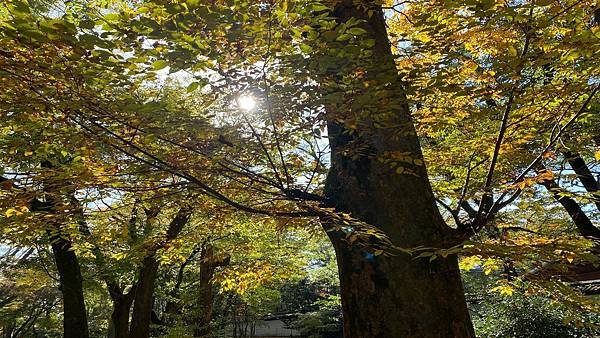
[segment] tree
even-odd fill
[[[343,24],[351,20],[364,20],[365,39],[372,39],[373,45],[365,57],[350,61],[350,71],[362,70],[365,74],[358,85],[351,86],[347,94],[376,96],[377,102],[354,103],[341,111],[328,111],[328,133],[332,150],[332,165],[325,184],[325,196],[328,204],[340,211],[349,213],[383,231],[395,245],[408,248],[420,246],[431,247],[448,247],[454,244],[456,234],[445,224],[437,209],[422,158],[420,147],[393,58],[385,27],[383,13],[380,8],[371,8],[372,15],[349,0],[336,6],[334,14]],[[336,251],[340,276],[345,335],[349,337],[373,337],[418,335],[425,336],[451,335],[468,337],[474,335],[464,297],[456,260],[453,256],[431,263],[402,254],[394,256],[375,256],[362,248],[346,243],[344,233],[328,232]],[[357,115],[356,128],[348,128],[335,120],[347,121],[352,114]],[[344,153],[353,146],[365,151],[349,156]],[[400,162],[395,169],[389,162],[397,158]],[[433,325],[439,327],[437,333],[430,330]]]
[[[510,3],[393,3],[388,7],[366,1],[305,1],[255,2],[239,0],[204,3],[189,1],[126,3],[73,3],[64,18],[33,17],[26,2],[17,1],[5,7],[1,46],[14,53],[1,53],[7,87],[3,118],[12,125],[0,134],[9,152],[1,161],[10,169],[34,168],[51,158],[63,171],[52,170],[67,188],[54,195],[67,201],[76,191],[112,193],[145,188],[179,193],[176,184],[214,199],[215,208],[231,208],[292,224],[303,223],[310,228],[319,220],[335,249],[338,263],[345,334],[349,337],[474,335],[461,286],[456,253],[466,253],[492,259],[508,252],[516,259],[504,263],[504,291],[532,261],[589,260],[589,241],[563,236],[550,247],[538,249],[548,236],[532,236],[530,227],[502,227],[501,220],[521,223],[524,217],[507,206],[539,203],[538,196],[552,197],[565,208],[584,237],[595,238],[597,229],[573,195],[554,179],[553,151],[561,141],[569,148],[564,157],[587,192],[583,198],[595,205],[597,188],[580,159],[591,160],[595,148],[580,144],[598,136],[588,112],[597,104],[597,66],[592,56],[596,42],[593,14],[584,4]],[[141,261],[148,286],[139,294],[141,310],[134,312],[136,332],[147,336],[153,289],[160,268],[152,249]],[[50,144],[43,147],[22,141],[11,128],[29,131],[41,126],[43,131],[33,143]],[[95,168],[125,178],[108,182],[92,170],[83,170],[78,155]],[[243,95],[256,97],[258,108],[251,112],[238,103]],[[8,218],[26,214],[23,203],[13,203],[7,211]],[[165,95],[167,78],[180,77],[177,90]],[[80,231],[71,231],[66,241],[75,247],[82,237]],[[593,46],[574,55],[572,47],[583,40]],[[516,248],[528,248],[527,264],[520,264]],[[580,138],[564,139],[573,126],[581,129]],[[492,243],[475,242],[463,247],[464,241],[491,236]],[[448,164],[432,160],[439,154],[448,154]],[[36,169],[32,176],[39,182],[49,179]],[[116,299],[125,295],[123,288],[111,288]],[[544,196],[534,187],[539,183],[550,191]],[[450,226],[445,222],[436,203],[444,207]],[[399,31],[396,21],[413,25]],[[399,57],[393,53],[404,48],[410,52]],[[207,300],[212,291],[204,279]],[[555,100],[556,87],[564,98]],[[77,270],[66,275],[78,280]],[[437,199],[425,166],[427,162]]]
[[[371,89],[365,91],[352,86],[348,91],[362,90],[364,98],[375,93],[388,101],[386,107],[371,103],[353,108],[360,117],[356,122],[358,128],[348,129],[333,121],[347,117],[335,111],[328,111],[326,115],[332,152],[332,169],[328,177],[324,199],[307,193],[294,196],[298,190],[290,187],[291,179],[275,127],[271,145],[282,159],[277,166],[264,142],[251,125],[251,133],[265,157],[270,177],[256,175],[251,171],[231,170],[236,175],[261,179],[289,200],[312,200],[322,201],[337,212],[350,214],[364,223],[373,225],[387,235],[395,245],[405,247],[423,246],[432,247],[448,247],[458,243],[459,235],[446,226],[438,212],[427,179],[417,139],[402,92],[400,81],[395,74],[395,68],[383,22],[383,13],[379,7],[365,8],[345,1],[332,12],[340,21],[328,20],[335,29],[330,32],[338,36],[335,26],[340,30],[350,27],[350,35],[364,35],[365,40],[374,42],[368,48],[355,43],[354,52],[342,44],[330,44],[324,39],[324,49],[348,53],[342,56],[348,66],[337,70],[343,79],[361,69],[365,74],[365,80],[371,82]],[[403,254],[386,257],[375,257],[378,251],[346,243],[344,232],[336,231],[332,225],[327,225],[339,261],[346,330],[349,336],[376,336],[385,334],[404,335],[409,331],[419,335],[438,334],[430,332],[429,325],[434,322],[445,332],[468,336],[473,334],[463,296],[455,256],[439,260],[431,265],[424,261],[417,261]],[[213,197],[246,211],[276,215],[302,215],[302,212],[281,212],[249,207],[224,195],[189,172],[148,153],[138,145],[128,144],[130,151],[149,156],[153,164],[185,177]],[[162,58],[152,63],[156,70],[171,65],[172,71],[189,66],[183,55],[197,51],[166,48]],[[331,223],[330,216],[310,206],[308,215],[320,215],[324,223]],[[227,14],[229,10],[209,5],[207,10],[217,16]],[[342,155],[352,147],[365,150],[365,154],[352,154],[355,158]],[[403,159],[394,157],[404,156],[410,159],[405,172],[398,170],[402,167],[396,164]],[[175,18],[180,7],[175,6],[167,8],[174,14],[166,14],[170,21]],[[265,22],[265,11],[259,10],[250,14]],[[209,26],[217,24],[211,16],[200,19]],[[331,58],[330,63],[338,63],[338,56],[325,55]],[[171,34],[168,27],[162,34],[167,40]],[[409,305],[420,304],[422,308],[408,310]],[[429,270],[446,272],[442,274],[424,273]],[[224,63],[217,66],[217,73],[225,68]],[[234,58],[232,67],[242,61]],[[372,206],[364,203],[365,198],[372,201]],[[393,199],[394,206],[384,207]],[[368,261],[364,255],[374,255]],[[413,285],[410,289],[398,285]],[[232,34],[233,44],[238,36]],[[315,69],[319,77],[322,69]],[[249,4],[239,3],[244,9]],[[329,88],[341,94],[338,88]],[[368,319],[371,325],[362,325]],[[269,16],[266,23],[273,24]],[[162,61],[170,57],[173,62]],[[322,81],[332,81],[325,76]],[[407,190],[416,192],[409,196]],[[370,288],[360,287],[366,283]],[[325,110],[332,109],[325,104]]]
[[[293,187],[292,167],[288,168],[294,152],[286,152],[279,139],[275,119],[271,116],[273,136],[267,144],[250,124],[253,141],[270,172],[269,176],[253,173],[255,154],[241,169],[230,161],[212,159],[212,165],[221,165],[229,175],[259,180],[273,192],[284,197],[282,207],[288,206],[300,211],[274,211],[251,207],[226,196],[224,186],[212,186],[179,158],[164,159],[140,137],[134,136],[133,142],[118,134],[123,125],[132,127],[131,114],[123,123],[117,111],[106,110],[101,99],[90,97],[78,105],[79,109],[65,108],[75,113],[75,121],[80,127],[128,155],[154,167],[182,177],[205,193],[241,210],[278,216],[318,215],[326,225],[337,252],[347,336],[380,336],[386,334],[401,335],[405,334],[438,335],[428,327],[435,322],[445,332],[466,336],[473,336],[463,295],[455,256],[438,260],[431,265],[425,261],[416,261],[404,254],[385,256],[368,241],[362,245],[348,245],[345,232],[335,229],[339,222],[313,203],[321,202],[336,213],[349,214],[359,221],[354,224],[369,224],[385,234],[393,244],[404,247],[423,246],[447,246],[456,242],[454,232],[446,227],[436,208],[421,157],[420,149],[404,99],[400,82],[396,74],[380,8],[359,6],[351,2],[343,2],[333,10],[336,19],[326,19],[327,11],[319,14],[318,4],[304,10],[299,4],[297,9],[320,20],[325,19],[333,30],[328,31],[338,36],[348,27],[350,36],[357,36],[351,43],[331,44],[324,33],[318,40],[324,43],[323,48],[347,54],[342,57],[329,55],[331,61],[346,60],[347,65],[338,70],[343,80],[362,69],[366,80],[372,83],[371,89],[355,88],[367,96],[374,93],[390,102],[386,106],[375,104],[358,106],[351,110],[359,115],[356,128],[351,130],[334,121],[345,116],[330,108],[336,101],[324,102],[332,152],[332,169],[329,174],[324,198]],[[272,25],[272,8],[260,9],[241,2],[240,7],[252,10],[248,13],[259,20],[255,26]],[[130,46],[142,56],[149,52],[137,46],[135,35],[121,35],[124,39],[111,42],[112,48]],[[168,135],[157,135],[157,130],[150,133],[170,148],[190,148],[188,141],[171,140]],[[183,53],[171,63],[172,70],[189,66],[183,57],[190,53],[177,47],[171,50],[165,47],[165,54]],[[99,55],[104,65],[112,64],[119,69],[126,68],[110,54]],[[228,8],[216,6],[199,6],[219,15],[232,14]],[[395,157],[405,155],[411,158],[405,172],[400,171]],[[132,26],[134,32],[143,33],[145,28],[153,25],[151,20]],[[173,20],[183,7],[177,5],[166,8]],[[364,154],[345,156],[350,147],[367,150]],[[152,68],[158,70],[169,64],[160,59],[152,62]],[[269,149],[275,149],[281,160],[276,166]],[[324,83],[321,89],[330,89],[346,98],[345,93]],[[322,69],[316,69],[320,81],[332,81],[322,75]],[[215,24],[213,17],[207,16],[202,19],[210,26]],[[384,207],[392,195],[396,201],[395,206]],[[176,28],[165,27],[165,39]],[[372,199],[372,205],[351,197]],[[216,66],[217,73],[226,67],[226,62]],[[120,58],[126,63],[135,67],[135,61]],[[197,69],[205,65],[199,62],[191,65]],[[100,43],[96,37],[91,37],[92,44]],[[362,39],[375,43],[360,45]],[[269,50],[273,47],[268,44],[259,48]],[[416,193],[411,196],[404,193],[407,189]],[[108,24],[103,29],[112,30],[114,26]],[[445,271],[439,274],[426,273],[430,271]],[[161,53],[159,41],[155,52]],[[362,325],[365,320],[371,321],[371,325]],[[408,309],[416,304],[423,307]],[[148,3],[158,8],[163,5]],[[359,287],[366,283],[370,288]],[[305,87],[306,82],[296,82]],[[302,205],[306,200],[312,205]],[[124,12],[122,18],[130,17]],[[187,42],[175,40],[178,44]]]
[[[493,265],[504,274],[503,287],[526,288],[528,294],[542,295],[572,305],[578,302],[582,311],[598,311],[582,297],[568,291],[568,283],[582,271],[593,271],[597,263],[598,219],[594,209],[595,179],[590,179],[590,169],[587,164],[594,165],[597,101],[597,59],[592,57],[598,48],[594,3],[565,2],[534,2],[413,3],[389,7],[395,17],[389,21],[397,50],[399,69],[410,84],[408,91],[411,108],[416,116],[438,202],[452,224],[482,232],[474,237],[474,255],[464,260]]]

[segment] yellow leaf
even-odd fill
[[[548,180],[552,180],[554,177],[554,175],[552,171],[548,170],[544,170],[544,171],[537,175],[536,180],[538,182],[542,182]]]
[[[501,267],[501,261],[494,259],[486,259],[484,263],[483,261],[482,267],[485,275],[489,275],[493,272],[499,270]]]
[[[598,151],[596,151],[595,155],[595,159],[598,161],[600,161],[600,150]]]
[[[115,253],[111,255],[113,259],[120,260],[124,259],[126,256],[126,254],[124,253]]]
[[[460,260],[459,265],[459,269],[460,269],[464,271],[468,271],[472,269],[476,266],[481,264],[481,257],[476,255],[477,256],[467,256]]]
[[[514,292],[514,288],[508,285],[500,285],[489,290],[492,292],[497,292],[501,294],[501,295],[512,296]]]
[[[18,216],[22,214],[23,213],[18,210],[13,208],[9,208],[5,213],[6,217]]]
[[[543,158],[547,158],[556,159],[556,154],[553,152],[547,151],[542,154]]]

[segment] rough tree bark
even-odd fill
[[[52,244],[52,249],[60,279],[60,288],[63,298],[64,338],[85,338],[89,337],[88,331],[87,314],[84,300],[83,289],[83,281],[78,260],[75,253],[71,250],[71,243],[57,235],[50,237]]]
[[[453,231],[446,225],[437,208],[423,163],[420,146],[396,70],[385,26],[383,12],[379,6],[366,9],[357,7],[353,0],[344,0],[337,3],[334,13],[341,23],[353,17],[367,21],[361,27],[367,31],[365,38],[375,39],[370,59],[357,59],[355,67],[365,71],[365,81],[369,81],[374,98],[371,106],[361,111],[368,111],[367,116],[358,123],[359,127],[353,131],[336,121],[335,117],[345,113],[328,107],[328,130],[331,149],[331,168],[327,178],[325,192],[328,205],[370,224],[383,231],[395,245],[408,248],[420,245],[439,247],[452,240]],[[440,258],[430,263],[401,254],[390,257],[370,253],[368,248],[348,244],[342,231],[328,231],[336,253],[340,278],[345,338],[404,337],[475,337],[466,304],[456,257]],[[406,166],[413,174],[397,174],[394,168],[380,160],[388,156],[402,153],[418,161]],[[358,144],[363,151],[350,157],[346,152]],[[354,97],[366,93],[364,88],[353,92]],[[369,16],[366,10],[373,10]]]
[[[49,178],[44,181],[44,193],[45,201],[40,201],[36,199],[32,202],[32,210],[50,214],[49,221],[52,223],[48,231],[55,262],[59,275],[63,304],[63,338],[88,338],[89,334],[86,309],[83,291],[83,280],[78,259],[72,247],[68,234],[64,233],[62,225],[69,216],[61,209],[60,202],[73,204],[74,191],[65,191],[62,183]],[[55,169],[54,165],[48,161],[43,161],[40,166],[45,169]],[[70,205],[75,210],[80,210],[80,205]],[[82,217],[78,213],[75,217]]]
[[[134,299],[135,291],[135,285],[129,292],[125,293],[123,291],[117,283],[108,283],[109,293],[113,304],[109,329],[109,338],[129,338],[129,320],[130,310]]]
[[[214,276],[214,273],[217,267],[229,265],[230,259],[229,255],[219,256],[215,256],[213,246],[209,244],[202,249],[200,260],[200,279],[198,287],[199,293],[199,304],[198,308],[200,316],[196,325],[197,327],[194,331],[194,337],[210,337],[210,325],[213,315],[213,305],[214,295],[211,281]]]
[[[153,306],[153,302],[154,286],[158,270],[158,262],[153,255],[145,258],[142,264],[135,294],[133,314],[132,315],[130,335],[133,338],[146,338],[150,336],[150,329],[151,317]]]
[[[142,264],[139,274],[139,279],[136,285],[133,313],[131,321],[130,334],[130,338],[147,338],[150,334],[150,325],[152,317],[154,287],[159,265],[155,257],[156,251],[163,245],[169,241],[177,237],[189,219],[192,212],[192,207],[181,207],[168,226],[167,232],[164,241],[153,246],[148,251],[148,253]]]
[[[89,337],[87,317],[83,291],[83,280],[78,259],[72,248],[68,235],[64,233],[61,226],[68,215],[62,211],[60,206],[61,200],[73,204],[69,206],[75,210],[80,210],[80,205],[72,203],[77,200],[73,197],[74,192],[61,190],[62,184],[49,178],[44,181],[44,201],[34,198],[30,200],[30,210],[48,215],[49,228],[48,235],[59,276],[63,303],[63,338],[85,338]],[[7,185],[1,188],[22,190],[13,185],[11,181],[0,175],[0,183]],[[43,161],[40,166],[45,169],[55,169],[54,165],[48,161]],[[78,213],[74,216],[81,218],[82,214]]]

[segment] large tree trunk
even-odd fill
[[[113,303],[113,310],[111,314],[111,331],[110,338],[129,338],[129,315],[131,304],[131,302],[127,303],[122,300],[114,300]]]
[[[64,338],[85,338],[89,337],[88,331],[87,314],[85,305],[83,292],[82,277],[78,260],[74,252],[72,251],[70,242],[58,236],[52,236],[52,248],[57,268],[60,278],[60,289],[62,293],[63,300],[64,334]]]
[[[406,248],[421,246],[440,247],[451,241],[452,229],[447,227],[438,211],[423,162],[419,143],[396,70],[385,28],[383,14],[380,8],[370,8],[372,15],[367,15],[367,9],[358,9],[351,0],[338,2],[334,13],[342,23],[353,17],[367,21],[361,27],[367,31],[365,37],[376,40],[371,55],[366,58],[356,57],[353,67],[366,74],[364,81],[369,81],[369,87],[353,88],[349,100],[360,95],[372,95],[368,106],[346,108],[353,111],[338,111],[339,107],[328,107],[328,130],[331,149],[331,168],[326,181],[326,197],[329,205],[383,231],[395,245]],[[340,276],[345,337],[359,338],[393,337],[475,337],[466,304],[456,257],[439,258],[430,263],[402,254],[392,256],[374,255],[368,247],[350,244],[344,231],[328,231],[329,236],[335,248]],[[363,114],[352,130],[336,121]],[[402,169],[384,161],[395,155],[408,156],[411,160],[401,160]],[[362,149],[353,153],[351,149]]]

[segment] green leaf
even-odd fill
[[[187,87],[187,92],[192,92],[196,90],[200,85],[200,83],[198,82],[194,82],[190,83]]]
[[[300,50],[305,53],[307,53],[307,54],[312,52],[313,51],[312,47],[306,44],[301,44],[300,46]]]
[[[168,66],[168,65],[167,61],[163,60],[158,60],[154,62],[153,61],[152,66],[153,70],[159,70],[164,68]]]
[[[322,4],[316,3],[317,4],[312,4],[312,10],[317,11],[321,11],[330,10],[330,7],[327,6]]]
[[[12,3],[14,7],[13,7],[16,11],[22,13],[29,14],[31,13],[29,5],[24,1],[16,1]]]
[[[95,22],[92,20],[84,20],[79,23],[79,27],[83,29],[93,29],[95,26]]]
[[[336,41],[344,41],[348,40],[353,37],[352,36],[351,34],[347,34],[345,33],[337,37]]]
[[[353,27],[353,28],[348,29],[347,28],[346,33],[354,35],[362,35],[366,33],[366,30],[362,28],[357,27]]]
[[[339,35],[337,32],[333,31],[326,31],[322,33],[322,37],[326,40],[330,41],[334,41],[338,36]]]

